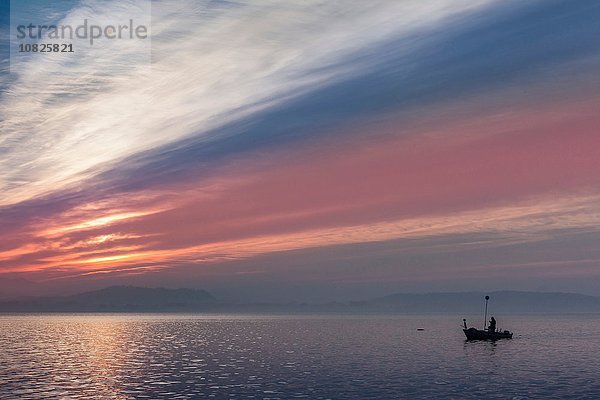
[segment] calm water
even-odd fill
[[[425,316],[361,317],[272,317],[129,315],[73,315],[67,316],[0,316],[0,399],[200,399],[204,398],[315,399],[571,399],[600,399],[600,316],[499,317],[499,326],[517,331],[514,339],[493,343],[481,342],[465,343],[459,326],[460,318]]]

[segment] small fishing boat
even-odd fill
[[[487,310],[488,306],[489,296],[485,296],[485,302],[484,329],[480,330],[473,327],[469,328],[467,326],[466,319],[463,319],[463,331],[468,341],[469,340],[489,340],[508,339],[512,339],[513,333],[507,330],[502,331],[496,329],[496,322],[493,316],[491,319],[490,324],[491,325],[487,326]]]
[[[489,340],[508,339],[512,339],[513,333],[506,330],[500,331],[490,332],[486,330],[480,330],[470,327],[472,328],[464,329],[463,330],[468,341],[469,340]]]

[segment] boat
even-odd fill
[[[487,314],[488,302],[490,298],[489,296],[485,296],[485,302],[484,329],[480,330],[473,327],[468,328],[467,326],[466,319],[463,319],[463,331],[465,335],[467,340],[489,340],[508,339],[512,339],[513,333],[507,330],[497,330],[495,326],[496,322],[492,316],[489,328],[487,325]]]
[[[491,332],[486,330],[479,330],[472,327],[467,329],[463,329],[467,340],[489,340],[508,339],[512,339],[513,333],[507,330]]]

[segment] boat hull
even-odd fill
[[[478,330],[474,328],[467,329],[463,329],[467,340],[491,340],[508,339],[512,339],[513,333],[508,331],[498,332],[490,332],[482,330]]]

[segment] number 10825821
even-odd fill
[[[19,46],[19,52],[24,52],[31,53],[29,52],[49,53],[54,52],[59,53],[72,53],[74,52],[72,44],[24,44],[22,42]]]

